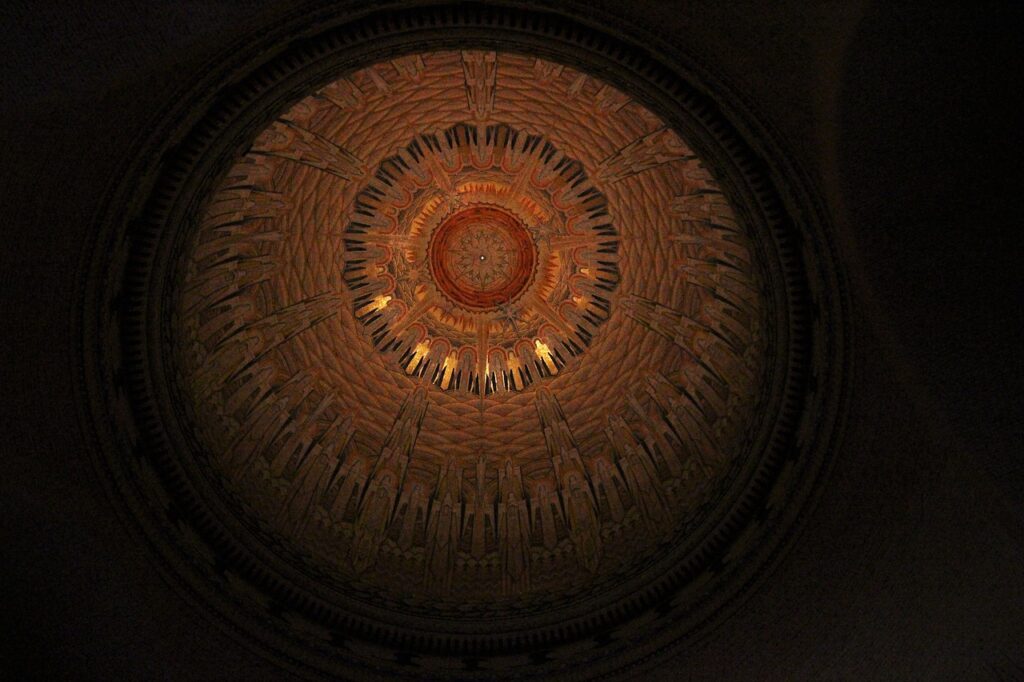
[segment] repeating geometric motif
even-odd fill
[[[556,375],[583,353],[611,312],[611,298],[618,284],[618,239],[604,195],[592,185],[580,163],[561,154],[553,144],[540,136],[524,134],[505,125],[474,126],[459,124],[438,134],[423,134],[382,163],[371,182],[357,195],[353,218],[345,230],[345,282],[352,295],[353,314],[367,327],[377,348],[403,368],[406,374],[429,378],[434,386],[477,394],[523,389],[538,380]],[[448,245],[443,236],[450,227],[465,228],[462,243]],[[485,221],[474,234],[464,220]],[[465,292],[453,283],[462,267]],[[435,253],[441,241],[451,253]],[[461,253],[462,261],[453,260],[453,252]],[[515,286],[506,292],[501,285]]]
[[[759,265],[749,235],[712,175],[683,140],[653,113],[606,83],[562,65],[513,54],[474,51],[428,53],[390,61],[347,75],[297,103],[261,133],[212,194],[178,280],[175,359],[194,405],[196,432],[225,486],[261,527],[321,574],[387,602],[414,608],[405,594],[427,595],[434,609],[470,604],[487,614],[593,590],[652,554],[671,533],[691,520],[728,471],[755,420],[765,363],[765,306]],[[540,268],[516,308],[465,313],[426,305],[433,279],[418,255],[445,216],[476,203],[499,206],[532,231]]]

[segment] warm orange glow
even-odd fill
[[[536,338],[535,343],[535,352],[552,374],[558,374],[558,368],[555,362],[549,347],[540,340]]]
[[[320,95],[310,97],[274,125],[238,162],[200,220],[174,307],[182,326],[173,350],[201,430],[195,433],[219,458],[213,462],[260,524],[286,541],[313,569],[386,599],[410,595],[445,608],[463,598],[492,614],[591,590],[591,576],[634,569],[700,506],[735,458],[724,446],[741,442],[756,413],[765,340],[763,286],[740,265],[751,260],[744,231],[736,223],[713,179],[702,180],[695,196],[681,182],[698,162],[667,144],[659,119],[636,102],[627,109],[602,109],[599,80],[533,57],[503,53],[482,77],[472,54],[431,52],[415,77],[391,60],[330,85],[324,93],[353,92],[360,104],[342,109]],[[683,196],[714,197],[715,222],[701,223],[667,210],[667,201]],[[696,236],[693,242],[669,241],[679,229]],[[677,262],[691,269],[684,277],[672,268]],[[480,105],[494,110],[474,122]],[[239,200],[261,202],[239,212]]]
[[[414,372],[422,358],[429,352],[429,342],[425,340],[420,342],[415,346],[413,355],[406,367],[406,372],[410,374]]]
[[[446,358],[443,363],[441,370],[442,374],[440,383],[440,387],[444,390],[447,390],[449,386],[454,373],[455,366],[457,365],[457,359],[456,354],[453,350]]]
[[[385,308],[392,299],[392,295],[379,295],[370,302],[355,311],[357,316],[360,317],[371,314]]]
[[[512,384],[516,390],[522,390],[524,386],[519,371],[521,364],[515,353],[508,353],[506,362],[509,369],[509,373],[512,380]]]

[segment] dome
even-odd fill
[[[97,361],[95,399],[111,417],[107,462],[146,535],[181,585],[259,647],[309,675],[482,679],[530,674],[552,677],[622,673],[708,628],[779,551],[825,466],[842,363],[829,268],[812,209],[776,184],[785,177],[692,82],[626,43],[544,14],[425,10],[315,31],[214,89],[153,177],[135,187],[142,209],[97,259],[114,275],[99,290],[97,337],[105,340]]]
[[[764,370],[765,319],[756,251],[717,181],[698,156],[664,121],[608,83],[545,59],[500,52],[444,51],[410,55],[355,71],[297,102],[258,135],[211,194],[187,249],[177,289],[174,348],[182,389],[211,467],[246,519],[331,580],[362,587],[366,600],[488,614],[575,598],[629,572],[699,515],[702,503],[723,484],[750,436]]]

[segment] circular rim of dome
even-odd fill
[[[206,608],[255,649],[307,675],[357,671],[370,675],[416,675],[446,667],[446,675],[471,677],[511,670],[535,674],[611,674],[654,661],[697,637],[738,603],[787,547],[825,477],[839,437],[849,359],[848,302],[821,207],[804,176],[786,160],[766,129],[719,86],[714,97],[698,85],[712,80],[702,68],[681,65],[675,49],[617,19],[618,36],[596,31],[564,16],[522,9],[459,5],[367,14],[343,24],[335,13],[296,15],[263,43],[237,52],[237,61],[217,69],[164,116],[151,137],[139,143],[126,171],[113,187],[97,217],[96,240],[85,246],[79,272],[83,301],[76,331],[81,349],[78,384],[86,397],[82,423],[95,442],[99,474],[128,522],[150,547],[170,582]],[[349,70],[408,52],[469,47],[522,51],[593,72],[633,96],[672,125],[721,174],[720,183],[766,241],[772,264],[771,287],[778,317],[777,380],[760,454],[744,473],[745,485],[721,506],[730,510],[701,536],[701,546],[681,548],[650,569],[643,590],[595,612],[478,636],[432,632],[345,610],[318,595],[315,581],[238,539],[245,531],[217,512],[217,498],[197,472],[182,467],[177,448],[197,449],[193,437],[177,427],[163,356],[172,333],[168,326],[168,272],[189,221],[227,163],[275,114],[319,85]],[[630,634],[628,623],[639,621],[646,625]],[[527,663],[501,658],[526,655]]]

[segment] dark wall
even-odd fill
[[[1024,679],[1024,432],[1022,428],[1022,242],[1017,209],[1022,189],[1019,85],[1013,77],[1022,12],[1011,5],[898,7],[888,3],[632,3],[617,10],[676,35],[683,48],[747,101],[814,180],[830,211],[854,303],[855,359],[845,441],[830,479],[792,551],[730,619],[660,675],[668,681],[686,671],[695,679]],[[294,2],[160,2],[121,0],[80,4],[51,1],[9,3],[0,8],[0,236],[0,305],[3,403],[0,514],[3,672],[31,666],[35,677],[85,679],[280,679],[284,675],[221,631],[161,580],[144,547],[138,546],[104,494],[82,445],[73,379],[75,276],[92,214],[135,140],[146,131],[176,88],[194,79],[225,38],[260,32]]]

